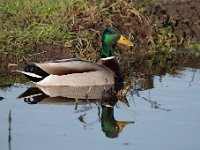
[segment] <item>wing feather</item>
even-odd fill
[[[92,71],[102,70],[103,68],[102,66],[89,61],[84,60],[80,59],[67,59],[63,60],[59,60],[54,62],[38,63],[35,63],[37,66],[49,74],[58,75],[63,75],[75,73],[91,72]]]

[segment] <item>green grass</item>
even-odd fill
[[[57,1],[53,0],[1,0],[0,9],[0,56],[2,57],[11,56],[15,57],[18,62],[22,60],[26,59],[26,53],[30,51],[33,46],[39,44],[53,44],[60,45],[74,49],[78,50],[73,47],[75,42],[79,49],[76,53],[82,57],[87,57],[85,58],[90,59],[95,55],[90,53],[94,48],[92,46],[92,40],[89,36],[88,29],[79,31],[77,28],[84,28],[84,25],[90,22],[98,22],[101,16],[108,18],[119,11],[113,7],[118,7],[119,3],[123,5],[128,5],[128,3],[120,1],[90,0],[92,1],[80,0],[61,0]],[[86,47],[90,51],[86,53]],[[83,43],[86,43],[86,46],[83,46]],[[92,57],[88,56],[88,54],[91,54]],[[84,21],[85,17],[88,20]],[[82,22],[87,22],[83,24]]]
[[[16,59],[16,63],[27,59],[27,55],[35,45],[46,44],[60,45],[73,50],[79,56],[91,60],[95,60],[96,56],[96,53],[101,47],[99,43],[100,38],[95,38],[96,35],[100,36],[105,26],[114,25],[123,26],[123,24],[129,23],[128,20],[133,18],[126,18],[126,16],[137,16],[140,22],[149,24],[151,20],[151,16],[145,16],[141,14],[149,4],[159,0],[145,0],[141,1],[137,0],[130,1],[114,0],[110,1],[106,0],[57,0],[1,0],[0,5],[0,58],[5,58],[10,56]],[[176,37],[165,29],[157,29],[158,37],[154,38],[151,34],[145,39],[140,39],[141,41],[145,40],[149,42],[149,47],[150,51],[160,50],[163,51],[173,51],[176,47],[178,43]],[[131,37],[133,27],[129,25],[128,27],[124,26],[123,28]],[[104,24],[99,27],[99,23]],[[94,28],[89,26],[91,25],[95,26]]]
[[[73,31],[69,30],[68,26],[70,19],[67,19],[65,15],[66,10],[74,3],[76,3],[76,1],[71,2],[67,2],[63,0],[58,1],[48,0],[50,1],[36,0],[27,0],[23,1],[17,0],[2,0],[0,11],[1,18],[0,41],[0,55],[13,55],[19,60],[25,51],[29,50],[32,45],[42,43],[61,44],[63,45],[67,40],[75,38]]]
[[[176,50],[178,45],[179,45],[178,39],[177,38],[173,33],[168,30],[170,29],[164,28],[160,29],[158,29],[157,32],[157,36],[155,37],[151,36],[151,35],[147,37],[147,41],[149,42],[150,48],[149,46],[149,51],[152,53],[160,51],[161,52],[171,52]]]

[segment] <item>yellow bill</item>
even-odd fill
[[[134,46],[133,42],[132,42],[124,37],[125,36],[121,35],[119,41],[118,39],[117,43],[123,44],[127,46]]]
[[[119,128],[120,133],[124,127],[129,124],[133,124],[135,122],[133,121],[117,121],[117,124]]]

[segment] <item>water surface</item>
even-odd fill
[[[198,66],[192,66],[190,65],[186,67],[182,66],[174,69],[176,73],[169,73],[169,71],[162,75],[153,74],[147,77],[145,76],[138,78],[131,79],[131,87],[126,96],[129,106],[121,101],[117,101],[114,108],[102,106],[100,101],[79,101],[77,106],[75,99],[63,99],[46,101],[42,100],[35,102],[31,99],[18,99],[17,97],[27,90],[32,85],[28,84],[16,83],[12,85],[7,84],[1,87],[0,94],[1,99],[0,104],[0,149],[12,149],[18,150],[27,149],[31,150],[40,149],[47,149],[51,150],[58,149],[93,149],[100,150],[117,149],[115,150],[128,149],[169,150],[175,150],[179,149],[186,150],[196,150],[200,149],[200,134],[199,130],[200,126],[200,70]],[[120,130],[110,131],[119,126],[115,124],[120,123],[128,123],[125,127]],[[108,130],[104,125],[109,123],[110,120],[112,126]],[[9,122],[9,113],[11,110],[11,121]],[[9,131],[9,123],[11,126],[11,130]]]

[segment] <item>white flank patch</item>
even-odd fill
[[[116,57],[114,56],[110,56],[112,57],[101,58],[101,60],[107,60],[114,59]]]
[[[43,77],[36,74],[28,72],[22,71],[18,71],[26,75],[37,78],[41,78]]]
[[[40,93],[36,94],[33,94],[28,96],[22,97],[20,98],[31,98],[42,95],[44,93]]]

